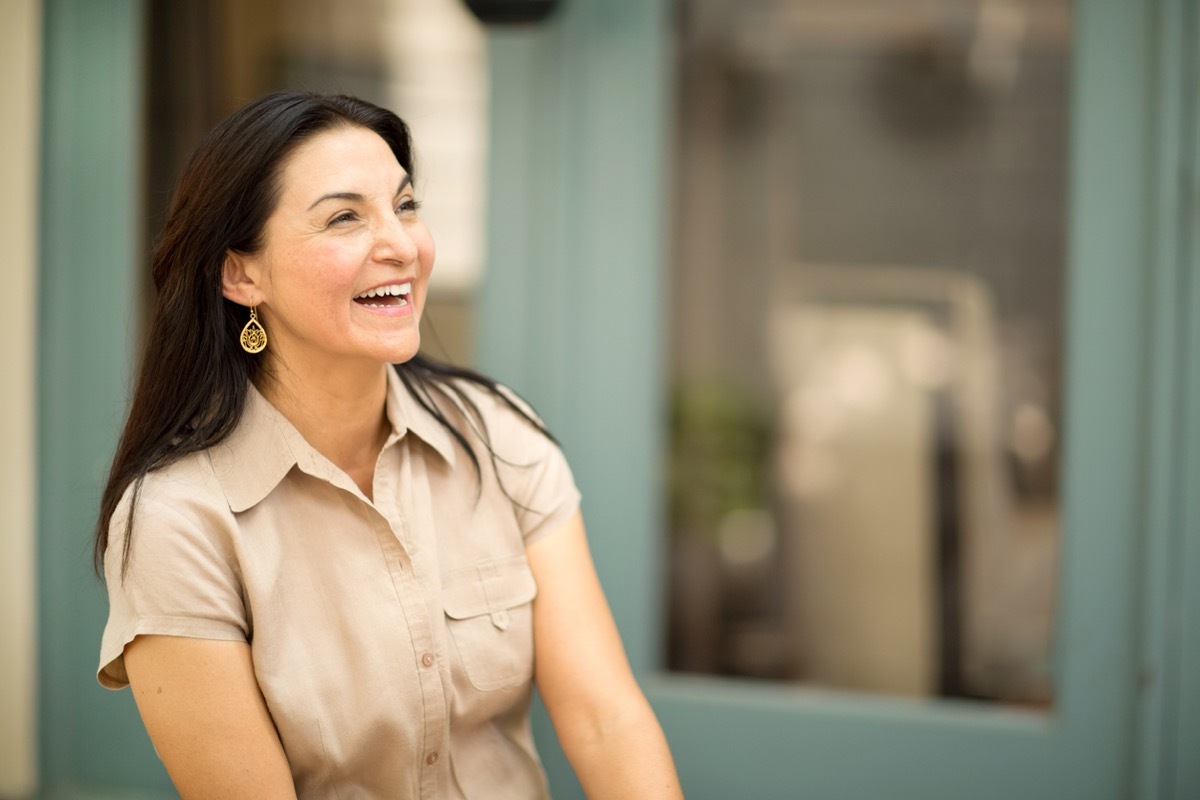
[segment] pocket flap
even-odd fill
[[[488,614],[493,614],[528,603],[535,597],[537,592],[536,583],[524,554],[508,558],[484,562],[451,572],[443,585],[443,601],[445,612],[450,618],[463,619]]]

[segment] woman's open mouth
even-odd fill
[[[412,285],[412,281],[390,284],[374,288],[355,297],[354,301],[362,305],[375,308],[398,307],[408,306]]]

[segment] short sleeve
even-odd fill
[[[105,576],[110,608],[102,640],[98,681],[105,687],[117,690],[129,684],[123,661],[124,648],[138,635],[151,634],[247,642],[250,634],[232,534],[235,527],[223,495],[213,493],[200,481],[190,481],[184,476],[149,475],[145,481],[133,514],[131,555],[126,569],[122,569],[132,490],[127,491],[109,525],[109,545],[105,555]]]
[[[516,516],[526,544],[561,528],[579,508],[581,497],[568,462],[559,445],[510,408],[502,406],[498,410],[500,431],[494,431],[498,461],[498,474],[504,487],[517,503]],[[504,390],[518,405],[527,410],[534,419],[539,419],[529,407],[509,391]]]

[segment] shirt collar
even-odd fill
[[[453,467],[456,463],[455,442],[450,432],[428,411],[419,402],[406,387],[395,368],[388,368],[387,414],[393,428],[393,434],[389,441],[402,438],[409,430],[432,447]]]
[[[234,431],[227,439],[209,450],[215,473],[232,511],[242,512],[261,502],[297,464],[306,472],[311,471],[317,454],[291,423],[250,383],[241,419]],[[390,447],[410,431],[430,446],[453,467],[455,463],[454,441],[450,433],[410,393],[393,368],[389,368],[386,407],[392,430],[384,447]]]

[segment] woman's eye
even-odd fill
[[[353,212],[346,211],[337,215],[330,220],[328,224],[331,225],[339,224],[352,221],[356,218]]]
[[[405,198],[397,207],[397,213],[412,213],[417,211],[421,206],[420,202],[413,198]]]

